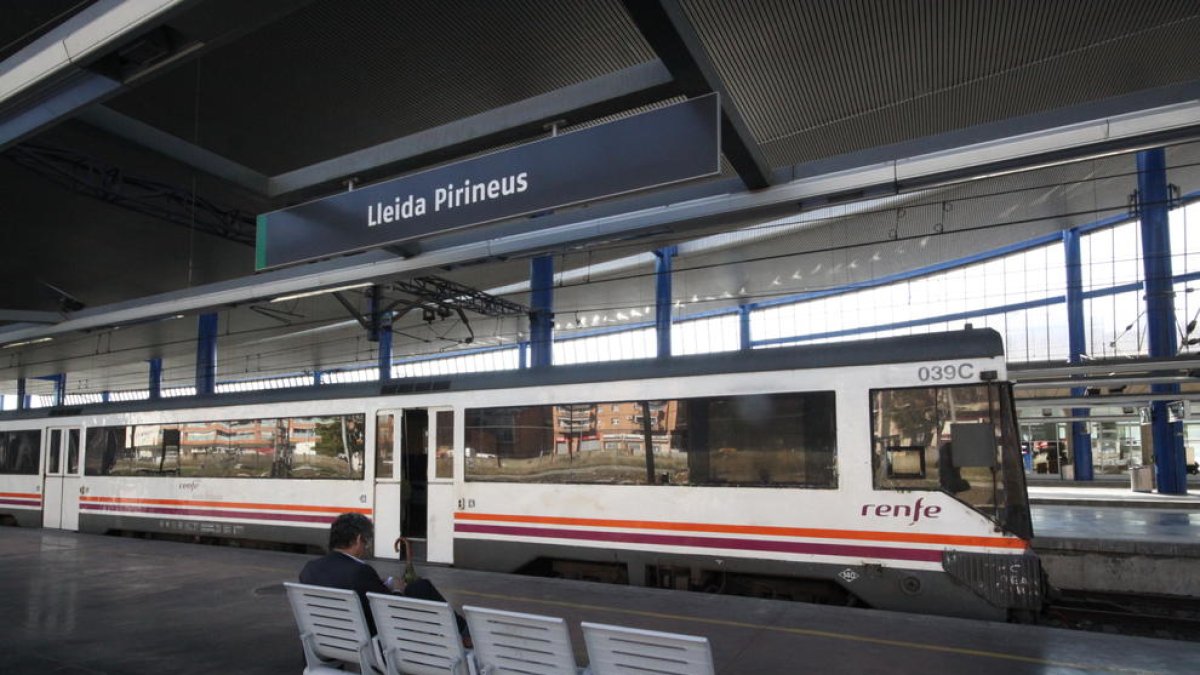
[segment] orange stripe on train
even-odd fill
[[[1023,540],[1009,538],[957,535],[948,535],[807,528],[651,521],[596,519],[564,517],[488,514],[457,512],[454,519],[465,521],[487,521],[534,524],[572,525],[578,526],[732,534],[750,534],[768,536],[776,536],[936,544],[1015,549],[1024,550],[1029,547]]]

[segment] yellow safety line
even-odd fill
[[[679,615],[659,612],[616,608],[560,601],[528,598],[458,589],[453,589],[457,593],[493,599],[544,604],[583,610],[596,610],[654,618],[687,621],[731,627],[774,631],[808,636],[875,644],[919,650],[957,654],[1084,670],[1130,673],[1153,673],[1158,672],[1113,666],[1056,661],[1003,653],[923,643],[894,640],[827,631],[756,624],[736,621]]]

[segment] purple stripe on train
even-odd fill
[[[534,527],[516,527],[460,523],[455,526],[455,532],[585,540],[595,540],[622,543],[649,544],[720,549],[733,549],[850,557],[859,557],[941,563],[943,553],[938,550],[769,540],[650,534],[637,532],[584,531]]]

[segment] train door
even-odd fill
[[[375,422],[375,471],[374,504],[375,541],[373,555],[377,557],[395,557],[394,543],[401,533],[401,494],[402,490],[398,464],[395,460],[399,453],[400,442],[403,420],[403,410],[378,410]]]
[[[427,542],[427,560],[432,562],[453,563],[453,514],[455,509],[454,461],[455,435],[455,412],[448,408],[431,409],[429,413],[432,423],[427,445],[427,469],[428,473],[426,530]]]
[[[73,530],[78,530],[78,494],[80,486],[80,428],[51,428],[46,436],[43,467],[43,527]]]
[[[399,470],[401,481],[400,509],[401,513],[401,534],[411,540],[422,543],[427,537],[428,492],[428,477],[427,460],[431,436],[429,426],[429,412],[424,409],[405,409],[403,416],[403,431],[401,438]]]

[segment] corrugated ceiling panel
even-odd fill
[[[1196,37],[1200,32],[1200,3],[1165,0],[1131,3],[1117,0],[1085,2],[1066,0],[1012,3],[986,1],[920,2],[750,0],[733,4],[717,0],[684,0],[684,5],[732,94],[772,164],[778,166],[931,135],[965,127],[1200,78],[1200,59],[1196,58]]]
[[[655,57],[616,0],[543,3],[531,0],[393,2],[385,0],[346,2],[321,0],[184,68],[156,80],[113,102],[113,108],[265,173],[276,174],[456,120],[651,60]]]

